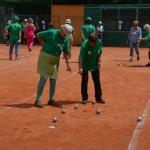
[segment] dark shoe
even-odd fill
[[[48,105],[55,106],[53,107],[58,107],[60,105],[54,100],[49,100],[48,103]]]
[[[144,66],[146,67],[150,67],[150,63],[149,63]]]
[[[9,57],[9,60],[13,60],[12,57]]]
[[[30,52],[33,50],[30,48],[27,50]]]
[[[82,100],[82,104],[87,104],[88,102],[88,100]]]
[[[97,103],[105,104],[106,102],[102,99],[98,100],[96,100],[96,104]]]
[[[41,102],[39,101],[35,101],[35,102],[34,106],[39,108],[43,108],[43,106]]]
[[[137,61],[140,61],[140,57],[138,55],[137,57]]]

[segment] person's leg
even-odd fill
[[[26,41],[28,49],[29,49],[30,45],[30,39],[28,38],[26,38]]]
[[[149,60],[147,64],[144,66],[150,67],[150,47],[148,53],[148,58]]]
[[[50,95],[49,100],[55,100],[55,95],[56,83],[56,79],[50,79]]]
[[[149,59],[149,64],[150,62],[150,49],[149,47],[148,57]]]
[[[32,51],[32,47],[34,42],[34,38],[30,37],[29,39],[28,37],[28,47],[29,51]]]
[[[19,47],[20,43],[19,42],[15,42],[15,51],[16,59],[19,59]]]
[[[35,106],[40,107],[42,107],[41,102],[41,98],[45,84],[47,80],[47,77],[43,76],[40,76],[40,78],[37,88],[37,93],[35,102]]]
[[[139,43],[135,43],[135,49],[137,56],[137,61],[141,60],[140,59],[140,54]]]
[[[95,96],[96,102],[103,103],[105,103],[104,99],[103,101],[102,98],[102,92],[100,78],[100,71],[98,70],[94,71],[91,71],[92,77],[94,84],[95,92]]]
[[[15,43],[14,42],[10,42],[9,55],[9,60],[12,60],[12,56]]]
[[[32,51],[32,47],[34,43],[34,38],[31,38],[30,41],[30,45],[29,47]]]
[[[82,101],[88,101],[88,94],[87,90],[88,90],[87,86],[88,84],[88,71],[83,71],[81,85],[81,91],[82,97]]]
[[[55,100],[55,95],[56,83],[56,79],[54,79],[50,78],[50,89],[49,93],[50,91],[49,95],[50,93],[49,98],[48,105],[56,106],[60,106],[59,105]]]
[[[134,46],[133,42],[130,42],[130,62],[133,62],[133,57],[134,53],[133,55],[134,48]]]

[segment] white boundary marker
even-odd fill
[[[136,150],[137,144],[138,144],[138,140],[140,136],[141,130],[143,127],[149,114],[148,113],[149,109],[150,111],[150,98],[146,104],[145,109],[144,107],[144,111],[141,117],[142,117],[142,121],[137,123],[137,125],[133,133],[132,137],[128,146],[128,149],[126,150]]]

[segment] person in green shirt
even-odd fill
[[[148,56],[149,60],[147,64],[144,66],[149,67],[150,67],[150,25],[149,24],[145,24],[144,27],[145,32],[146,30],[146,34],[145,38],[141,38],[140,41],[147,41],[147,45],[149,49]]]
[[[9,60],[12,60],[12,56],[14,47],[15,45],[15,52],[16,56],[15,59],[19,59],[19,47],[21,40],[21,34],[22,28],[20,24],[19,23],[19,18],[16,16],[14,16],[11,24],[6,27],[5,30],[5,32],[6,36],[9,31],[10,37],[10,41],[9,56]]]
[[[81,31],[82,35],[82,39],[84,40],[89,38],[88,37],[92,34],[95,33],[96,29],[95,28],[93,24],[92,26],[92,18],[91,17],[87,17],[85,20],[84,25],[83,24]]]
[[[82,76],[81,87],[82,100],[83,104],[86,104],[88,101],[87,85],[88,81],[88,72],[90,71],[92,75],[93,83],[94,81],[95,93],[95,101],[98,103],[103,103],[104,105],[105,101],[102,98],[102,92],[100,80],[100,70],[99,72],[101,58],[102,50],[101,42],[97,37],[97,35],[93,34],[91,35],[90,35],[88,39],[83,42],[81,48],[79,58],[79,72]]]
[[[57,77],[58,73],[60,57],[61,53],[63,52],[65,60],[66,60],[67,67],[67,71],[71,71],[70,64],[69,66],[68,59],[70,45],[69,44],[69,39],[66,35],[65,31],[63,27],[62,26],[60,30],[54,29],[49,30],[41,32],[37,34],[37,37],[42,46],[42,49],[39,55],[37,69],[39,75],[40,73],[40,78],[37,89],[37,94],[35,102],[35,106],[40,108],[44,107],[43,106],[41,102],[41,98],[45,84],[48,78],[50,79],[50,93],[49,98],[48,105],[56,106],[60,106],[59,105],[55,100],[55,90]]]

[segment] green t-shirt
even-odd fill
[[[85,39],[89,39],[88,38],[91,34],[95,32],[95,27],[91,24],[85,24],[83,25],[81,30],[84,35]]]
[[[91,49],[90,44],[88,40],[85,40],[82,44],[80,52],[79,58],[81,58],[83,63],[82,66],[83,71],[94,71],[99,69],[98,63],[98,59],[102,52],[102,45],[100,40],[97,40],[96,44],[95,45],[93,49],[92,47]]]
[[[150,31],[149,29],[146,33],[146,37],[148,38],[147,44],[150,49]]]
[[[7,26],[6,25],[6,29],[9,31],[10,37],[10,42],[15,42],[19,40],[19,33],[21,32],[22,28],[20,24],[18,23],[13,23],[11,24]]]
[[[62,38],[60,35],[59,30],[53,29],[51,29],[46,31],[40,32],[40,36],[44,41],[44,45],[42,49],[42,50],[51,55],[56,56],[60,56],[61,52],[63,52],[67,54],[69,53],[70,46],[69,39],[68,37]]]

